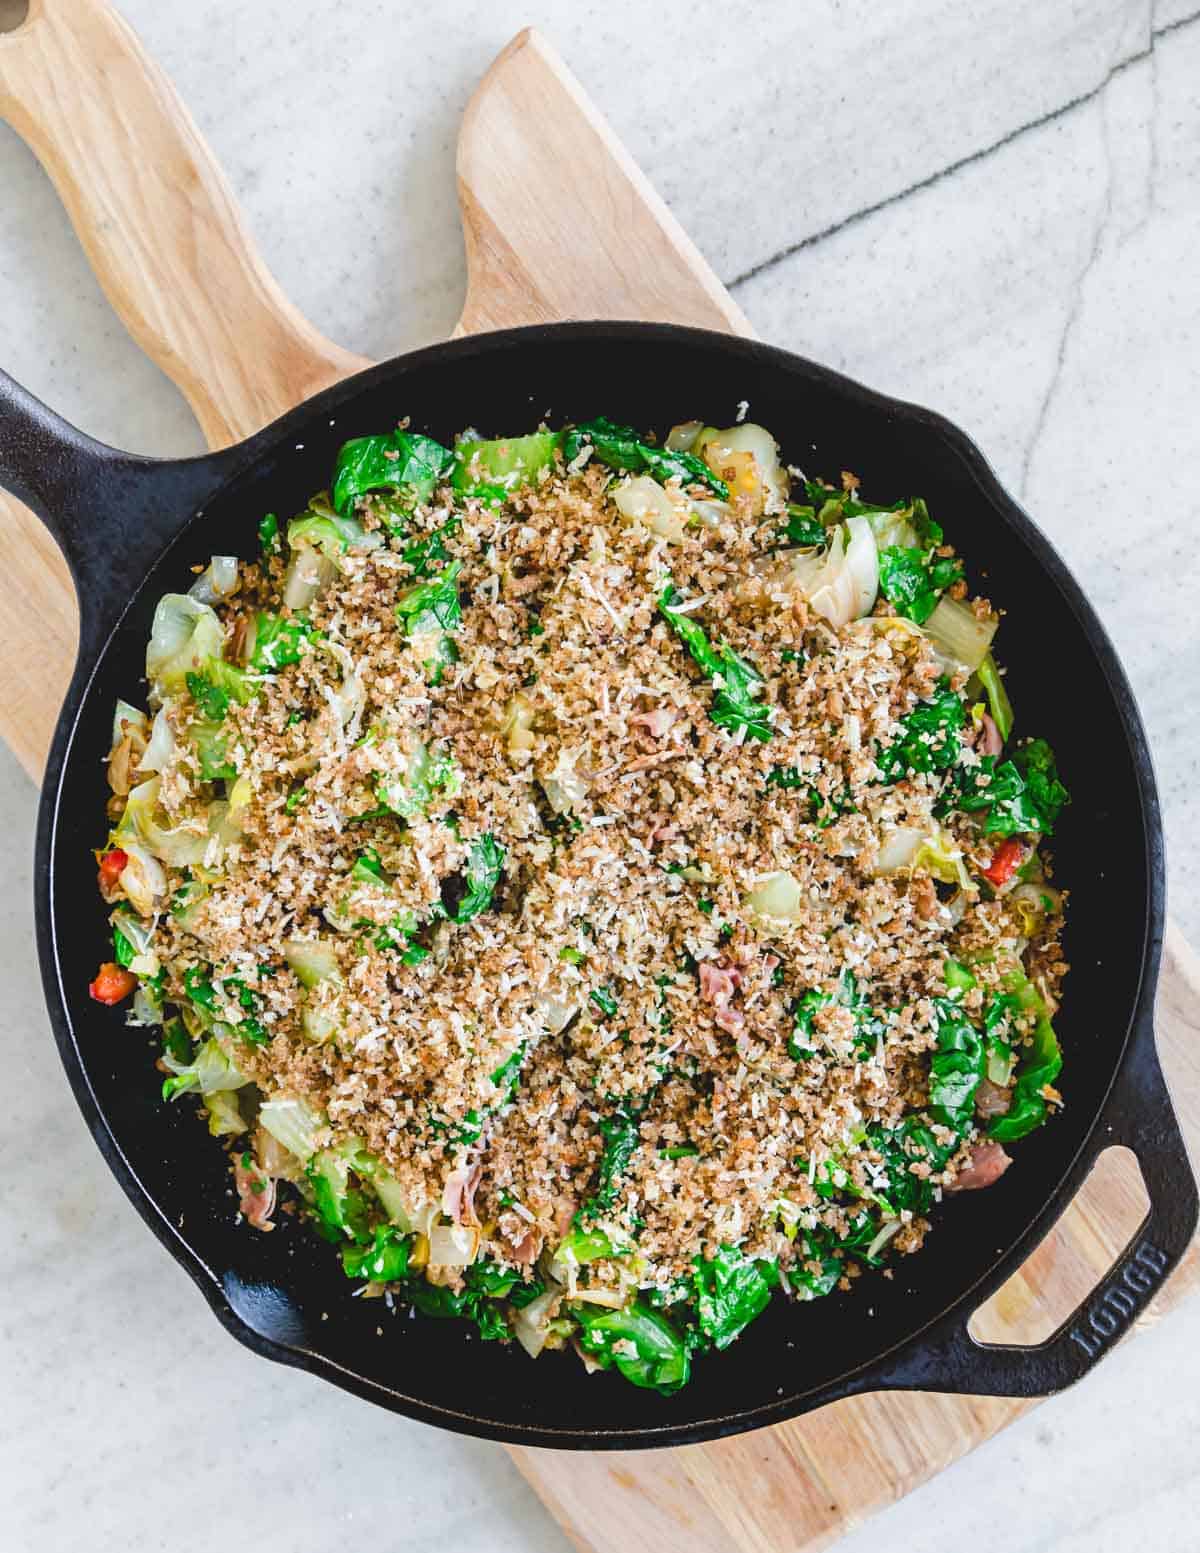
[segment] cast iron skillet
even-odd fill
[[[45,774],[37,841],[36,912],[44,986],[63,1062],[98,1145],[136,1209],[195,1281],[232,1335],[260,1354],[304,1368],[383,1406],[463,1432],[542,1446],[623,1448],[684,1443],[772,1423],[852,1393],[891,1388],[1022,1396],[1054,1392],[1088,1371],[1187,1248],[1197,1219],[1197,1193],[1156,1058],[1151,1014],[1164,920],[1162,833],[1150,757],[1128,684],[1098,618],[1050,545],[999,486],[976,447],[950,423],[782,351],[726,335],[660,325],[591,323],[528,328],[444,343],[400,358],[326,391],[239,447],[198,459],[155,463],[93,443],[0,375],[0,482],[39,511],[68,559],[81,600],[81,649]],[[729,1353],[700,1359],[690,1386],[666,1400],[609,1375],[586,1376],[570,1354],[529,1361],[518,1348],[478,1342],[460,1323],[387,1315],[382,1303],[357,1301],[329,1248],[291,1224],[266,1237],[235,1226],[224,1157],[186,1104],[163,1106],[148,1044],[88,998],[87,985],[108,939],[91,850],[105,835],[103,767],[115,698],[137,699],[151,617],[160,594],[189,585],[189,566],[214,552],[253,555],[263,512],[295,513],[326,482],[343,439],[392,426],[404,414],[445,442],[467,424],[494,435],[603,413],[661,431],[685,417],[729,425],[741,399],[780,438],[787,460],[825,475],[852,468],[875,495],[923,494],[991,595],[1011,611],[1000,642],[1021,730],[1051,737],[1073,799],[1055,842],[1060,880],[1073,891],[1068,956],[1074,963],[1058,1025],[1066,1052],[1066,1111],[1015,1149],[1015,1165],[992,1190],[947,1201],[926,1250],[852,1295],[792,1308],[778,1300]],[[1046,1342],[1031,1349],[977,1345],[965,1330],[971,1311],[1018,1267],[1072,1197],[1099,1151],[1116,1142],[1136,1151],[1152,1208],[1127,1251],[1082,1311]]]

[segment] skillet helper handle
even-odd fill
[[[966,1326],[971,1316],[955,1312],[941,1333],[912,1360],[900,1360],[890,1376],[873,1375],[869,1389],[897,1388],[1011,1397],[1039,1397],[1060,1391],[1088,1373],[1144,1311],[1193,1242],[1198,1218],[1197,1184],[1155,1049],[1152,1008],[1139,1016],[1129,1051],[1083,1159],[1073,1174],[1079,1186],[1101,1152],[1113,1145],[1126,1145],[1137,1157],[1150,1204],[1148,1213],[1124,1251],[1087,1298],[1046,1342],[1029,1345],[985,1344],[972,1338]]]
[[[115,310],[137,343],[176,382],[195,413],[210,447],[225,446],[257,431],[314,393],[369,364],[322,337],[286,299],[254,248],[223,175],[171,84],[121,17],[102,0],[31,0],[26,22],[0,39],[0,111],[37,155],[61,197],[90,262]]]
[[[31,508],[47,527],[69,565],[81,606],[80,655],[95,656],[127,601],[132,585],[177,532],[187,514],[200,506],[244,455],[242,447],[187,460],[156,460],[127,454],[94,440],[61,418],[4,372],[0,370],[0,486]]]

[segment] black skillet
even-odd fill
[[[526,328],[437,344],[335,386],[236,448],[193,460],[154,462],[116,452],[81,435],[0,374],[0,482],[40,513],[69,561],[81,603],[81,650],[45,772],[37,839],[36,912],[43,980],[62,1059],[97,1143],[131,1201],[237,1339],[262,1355],[307,1369],[383,1406],[464,1432],[534,1445],[597,1448],[680,1444],[770,1424],[859,1391],[909,1389],[1030,1397],[1061,1389],[1087,1372],[1148,1300],[1187,1247],[1197,1222],[1197,1193],[1153,1045],[1153,1002],[1164,921],[1163,838],[1150,756],[1129,686],[1101,624],[1053,548],[999,485],[970,439],[946,421],[775,348],[722,334],[662,325],[591,323]],[[1010,610],[999,643],[1021,730],[1051,737],[1073,799],[1055,839],[1059,880],[1073,892],[1067,956],[1074,963],[1058,1025],[1065,1049],[1065,1111],[1014,1150],[1015,1164],[992,1190],[947,1201],[923,1254],[896,1262],[895,1278],[796,1308],[778,1300],[729,1353],[698,1360],[691,1385],[669,1400],[634,1389],[614,1375],[585,1376],[573,1355],[546,1355],[533,1364],[517,1347],[480,1343],[462,1324],[387,1314],[382,1303],[354,1300],[336,1258],[312,1235],[290,1224],[267,1237],[236,1226],[224,1158],[186,1103],[163,1107],[148,1043],[88,997],[87,986],[108,939],[91,850],[105,836],[103,767],[116,697],[138,700],[151,615],[159,595],[187,587],[190,567],[215,553],[254,554],[259,517],[298,510],[327,480],[342,440],[392,426],[402,414],[446,442],[466,424],[496,435],[600,413],[661,430],[684,418],[729,425],[741,400],[782,440],[786,460],[822,474],[853,468],[874,496],[923,494],[993,598]],[[1027,1348],[977,1344],[966,1332],[969,1314],[1020,1265],[1071,1199],[1099,1152],[1117,1142],[1137,1153],[1152,1206],[1143,1226],[1086,1306],[1046,1342]]]

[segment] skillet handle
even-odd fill
[[[1044,1343],[1029,1345],[978,1343],[967,1330],[971,1312],[957,1311],[922,1339],[920,1352],[899,1356],[890,1369],[886,1360],[868,1376],[857,1377],[854,1390],[907,1389],[1020,1398],[1040,1397],[1065,1389],[1090,1371],[1145,1309],[1193,1242],[1198,1218],[1197,1185],[1155,1049],[1152,1007],[1140,1015],[1128,1051],[1093,1136],[1071,1175],[1079,1186],[1101,1152],[1115,1144],[1125,1144],[1137,1157],[1150,1203],[1149,1211],[1121,1256],[1080,1307]]]
[[[131,455],[96,441],[67,423],[0,369],[0,486],[28,505],[43,522],[66,557],[81,607],[80,660],[95,657],[120,615],[135,584],[188,518],[246,457],[243,446],[187,460],[157,460]]]

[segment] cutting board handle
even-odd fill
[[[458,141],[457,176],[468,268],[467,293],[456,335],[524,324],[588,318],[631,319],[672,322],[752,335],[750,324],[672,213],[607,124],[556,50],[535,28],[520,32],[495,60],[468,103]]]
[[[241,440],[318,390],[368,364],[322,337],[286,298],[258,256],[221,172],[170,83],[120,16],[101,0],[31,0],[25,23],[0,38],[0,112],[32,147],[60,194],[96,275],[131,335],[178,385],[194,411],[211,447]]]

